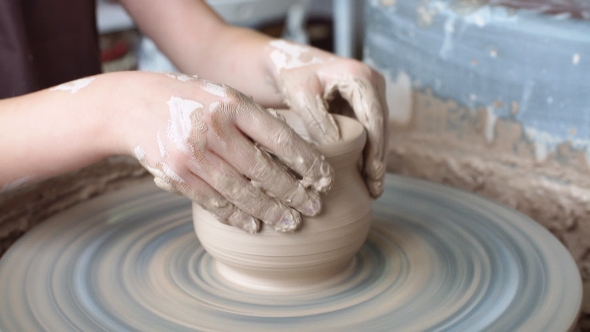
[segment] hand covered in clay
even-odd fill
[[[283,121],[234,89],[182,74],[134,73],[142,76],[142,86],[135,86],[136,94],[126,99],[135,101],[135,105],[129,105],[134,122],[132,126],[121,129],[126,132],[127,146],[146,169],[154,175],[156,184],[163,189],[185,195],[216,216],[219,220],[251,232],[259,231],[259,220],[282,232],[295,231],[301,220],[300,213],[311,217],[320,211],[321,205],[319,194],[328,190],[332,180],[333,172],[329,165],[313,146],[301,138]]]
[[[333,142],[339,140],[339,131],[335,122],[328,112],[328,104],[334,97],[337,91],[352,108],[354,115],[367,129],[368,141],[364,151],[363,175],[367,186],[372,196],[377,197],[382,193],[385,171],[386,128],[388,116],[384,92],[385,84],[383,77],[374,70],[359,61],[338,57],[332,54],[310,47],[281,40],[272,40],[267,47],[268,55],[272,63],[274,84],[281,94],[285,103],[302,117],[313,140],[319,144]],[[344,113],[348,112],[344,109],[334,111]]]

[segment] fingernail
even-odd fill
[[[299,226],[301,222],[301,217],[299,213],[291,209],[287,209],[283,214],[279,222],[273,226],[275,230],[281,232],[292,232],[296,230]]]
[[[244,212],[240,210],[236,210],[236,212],[230,216],[229,220],[229,224],[241,229],[249,233],[257,233],[260,228],[260,221]]]
[[[331,166],[328,162],[324,160],[322,155],[322,158],[320,166],[320,170],[321,176],[318,180],[314,185],[314,189],[320,192],[326,192],[330,190],[332,184],[332,180],[334,175],[334,172]]]
[[[318,193],[314,192],[309,192],[310,198],[304,203],[303,208],[302,206],[303,211],[301,211],[304,215],[309,217],[317,215],[321,210],[322,206],[320,197]]]
[[[384,189],[384,181],[386,168],[384,163],[379,160],[374,160],[371,164],[372,168],[365,170],[369,173],[366,176],[366,182],[372,197],[376,198],[380,196]]]
[[[159,188],[174,194],[180,194],[180,192],[175,188],[173,184],[159,177],[154,177],[154,181],[155,183]]]
[[[375,198],[380,197],[384,190],[384,181],[374,180],[367,180],[367,186],[372,197]]]
[[[253,234],[258,232],[260,228],[260,223],[256,218],[249,216],[239,227],[249,233]]]

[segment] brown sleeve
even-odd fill
[[[100,55],[96,25],[95,0],[0,0],[0,98],[13,97],[86,76],[100,73]]]

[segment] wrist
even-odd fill
[[[0,178],[0,185],[4,181],[10,182],[21,178],[40,180],[84,167],[99,161],[115,151],[110,144],[107,114],[102,112],[101,103],[95,88],[100,81],[99,77],[91,77],[62,84],[52,88],[2,101],[0,108],[0,130],[6,138],[4,147],[0,143],[0,150],[5,151],[5,159],[0,161],[0,169],[7,171]]]
[[[226,84],[249,96],[253,97],[254,101],[266,107],[283,107],[283,100],[276,84],[277,80],[275,69],[270,56],[269,42],[276,40],[258,32],[239,27],[229,26],[218,32],[218,36],[211,48],[212,52],[211,65],[207,67],[215,72],[202,71],[202,78]]]
[[[121,109],[120,91],[121,87],[121,78],[125,77],[122,72],[96,75],[96,79],[93,83],[92,89],[88,89],[88,95],[81,101],[80,111],[85,111],[89,121],[85,122],[88,132],[87,136],[92,139],[91,145],[97,156],[103,158],[114,155],[128,154],[125,148],[124,137],[125,137],[120,129],[125,113]]]

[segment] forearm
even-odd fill
[[[143,32],[149,36],[180,70],[188,74],[195,74],[202,78],[228,85],[254,98],[255,101],[269,107],[282,105],[282,99],[271,80],[271,70],[266,51],[266,47],[271,38],[252,30],[226,25],[203,1],[187,0],[173,0],[167,1],[149,0],[121,0]]]
[[[253,97],[256,102],[268,107],[277,107],[283,105],[283,100],[273,81],[271,63],[268,57],[268,44],[272,39],[253,30],[229,26],[223,30],[211,45],[210,50],[205,56],[205,63],[216,63],[216,66],[204,66],[200,72],[203,77],[230,85],[245,94]]]
[[[109,154],[110,142],[105,119],[108,114],[101,112],[100,103],[86,91],[82,90],[74,94],[69,92],[44,90],[39,92],[15,98],[0,100],[0,150],[3,154],[0,158],[0,188],[9,189],[19,184],[43,179],[83,167],[98,161]]]

